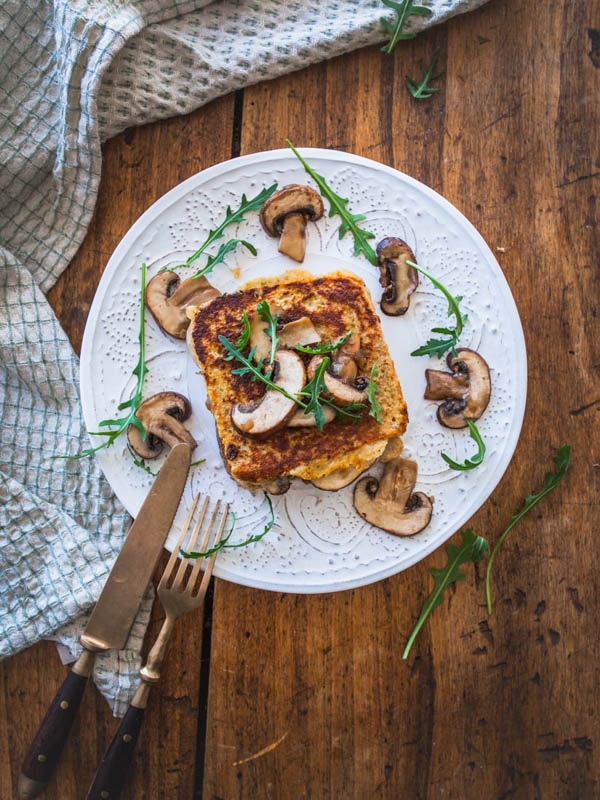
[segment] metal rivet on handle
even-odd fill
[[[124,734],[123,737],[123,741],[127,743],[131,742],[132,740],[132,736],[128,734]]]
[[[105,799],[110,797],[110,796],[109,792],[104,790],[100,793],[100,797]]]
[[[43,763],[44,762],[47,760],[47,756],[43,754],[39,754],[37,758],[38,761]]]
[[[60,708],[64,710],[68,709],[69,707],[69,703],[65,700],[63,700],[60,704]]]

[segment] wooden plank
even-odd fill
[[[215,594],[210,698],[204,796],[234,798],[409,797],[413,798],[528,797],[592,798],[598,795],[598,760],[593,748],[600,732],[597,712],[598,642],[590,632],[598,630],[598,553],[593,541],[598,507],[598,443],[593,434],[599,400],[597,229],[598,142],[597,65],[588,32],[599,13],[598,3],[546,4],[499,0],[400,46],[391,60],[373,47],[245,91],[241,153],[280,147],[288,135],[295,144],[343,148],[391,164],[438,189],[476,224],[498,255],[515,294],[526,332],[530,366],[527,416],[517,454],[498,489],[470,523],[493,543],[526,494],[541,485],[553,448],[568,440],[574,447],[573,467],[564,485],[518,528],[495,564],[495,614],[489,620],[484,605],[481,568],[445,600],[422,631],[407,664],[401,661],[402,649],[431,585],[429,569],[446,561],[441,551],[407,572],[370,587],[325,597],[278,595],[218,582]],[[411,101],[404,87],[405,74],[418,75],[420,58],[429,59],[436,45],[442,46],[443,91],[430,102]]]
[[[105,145],[103,172],[96,209],[90,229],[75,259],[48,296],[76,351],[80,349],[85,321],[102,271],[118,242],[141,213],[170,188],[201,169],[230,157],[233,125],[233,96],[217,101],[190,115],[126,131]],[[201,660],[202,614],[193,614],[178,623],[162,672],[162,680],[151,701],[139,742],[127,795],[132,800],[167,798],[192,798],[194,784],[199,677]],[[16,796],[16,782],[23,755],[46,708],[65,674],[53,644],[42,643],[0,663],[2,702],[0,717],[0,752],[9,755],[3,762],[12,768],[1,772],[0,795],[5,798]],[[49,800],[71,800],[82,797],[117,726],[105,701],[93,686],[87,693],[77,724],[56,775],[44,796]],[[159,605],[155,603],[148,638],[156,637],[164,615]]]

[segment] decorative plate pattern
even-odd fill
[[[398,371],[411,418],[405,440],[405,455],[416,459],[420,467],[416,489],[435,497],[433,517],[426,530],[410,538],[394,537],[367,524],[352,508],[353,485],[338,492],[324,492],[297,480],[286,495],[273,498],[277,524],[263,540],[245,548],[220,553],[214,574],[238,583],[279,591],[322,592],[358,587],[408,568],[443,543],[483,504],[501,478],[516,448],[526,401],[526,351],[520,320],[509,287],[495,258],[473,226],[441,196],[413,179],[381,164],[348,153],[306,148],[300,152],[339,194],[350,199],[350,208],[367,216],[363,226],[377,234],[374,243],[385,236],[401,236],[413,249],[419,262],[459,296],[468,319],[460,344],[478,350],[491,366],[492,399],[478,425],[488,448],[482,467],[462,474],[445,467],[440,450],[461,461],[475,451],[467,432],[444,429],[436,421],[436,404],[423,399],[425,367],[444,368],[444,360],[410,357],[410,352],[427,340],[431,327],[447,321],[447,302],[423,275],[407,315],[395,319],[381,315],[383,331]],[[81,360],[81,393],[87,430],[95,430],[99,420],[112,416],[118,403],[130,396],[136,381],[130,372],[136,362],[141,262],[147,263],[148,281],[161,267],[187,258],[221,220],[226,206],[238,207],[243,191],[250,197],[271,183],[311,183],[291,151],[283,150],[244,156],[205,170],[174,188],[147,210],[124,237],[108,263],[92,305],[85,332]],[[164,335],[148,313],[146,324],[148,371],[144,395],[172,388],[192,401],[193,415],[188,425],[199,444],[193,458],[207,461],[193,468],[167,546],[172,546],[194,493],[201,491],[230,502],[238,520],[233,538],[239,541],[263,529],[268,516],[264,495],[242,489],[228,476],[220,457],[212,416],[205,407],[206,389],[183,343]],[[226,230],[225,239],[236,237],[252,241],[260,251],[255,258],[240,247],[208,277],[220,291],[232,291],[248,279],[278,274],[297,265],[277,252],[277,241],[265,235],[254,211],[243,222]],[[303,267],[319,275],[342,267],[362,277],[377,304],[381,294],[377,269],[362,257],[354,258],[352,236],[338,240],[339,217],[326,217],[308,225],[307,253]],[[113,489],[132,516],[136,516],[153,479],[133,464],[123,437],[97,456]],[[149,463],[157,471],[163,457]],[[378,465],[369,472],[381,473]]]

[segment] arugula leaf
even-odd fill
[[[324,373],[330,362],[329,357],[325,357],[315,372],[313,378],[296,397],[271,380],[271,375],[262,373],[262,360],[256,365],[253,360],[256,347],[252,349],[247,357],[242,354],[240,344],[246,345],[244,341],[246,330],[235,345],[224,336],[219,334],[218,339],[227,352],[223,360],[230,361],[236,360],[243,365],[232,370],[233,374],[241,376],[250,376],[253,381],[260,380],[270,389],[276,390],[299,405],[307,413],[314,412],[317,425],[321,431],[324,425],[324,415],[321,405],[326,404],[333,408],[338,416],[356,421],[362,416],[362,410],[367,407],[361,403],[354,403],[342,408],[328,398],[319,396],[324,389]],[[303,397],[311,398],[308,403],[304,402]],[[361,414],[355,413],[360,409]]]
[[[135,392],[131,398],[121,403],[117,407],[119,411],[129,409],[129,413],[125,416],[118,418],[100,420],[99,427],[117,427],[112,431],[106,431],[88,432],[92,436],[103,436],[108,438],[103,443],[95,447],[85,449],[82,453],[75,455],[60,455],[51,457],[77,460],[88,456],[100,450],[111,446],[118,437],[132,424],[139,430],[142,440],[146,441],[146,432],[141,422],[135,415],[142,401],[142,392],[145,375],[148,371],[145,358],[145,298],[146,266],[144,262],[141,271],[140,316],[138,339],[139,343],[139,355],[137,363],[132,372],[137,378],[137,382]]]
[[[478,452],[470,459],[466,459],[462,465],[458,463],[442,452],[441,456],[444,460],[452,469],[460,471],[466,471],[474,469],[482,463],[486,451],[486,447],[478,430],[474,422],[468,419],[465,419],[469,428],[471,437],[478,446]]]
[[[386,31],[391,36],[390,40],[381,50],[388,54],[392,52],[398,41],[415,38],[416,33],[406,32],[403,30],[404,24],[411,15],[430,16],[433,12],[427,7],[414,5],[414,0],[402,0],[399,3],[394,0],[382,0],[384,5],[394,10],[396,15],[396,19],[393,23],[384,18],[380,19]]]
[[[447,546],[448,561],[443,570],[432,569],[431,573],[434,578],[434,588],[430,596],[425,600],[418,620],[407,642],[402,658],[406,659],[417,635],[430,613],[441,604],[445,589],[452,583],[465,580],[465,576],[460,570],[460,566],[466,563],[479,561],[489,549],[488,543],[483,537],[474,535],[472,528],[461,532],[462,542],[458,548],[450,542]]]
[[[521,518],[529,511],[547,494],[559,484],[564,477],[570,464],[571,450],[571,445],[563,445],[552,458],[558,469],[554,472],[548,472],[545,476],[545,486],[539,493],[526,496],[523,506],[519,512],[511,517],[510,523],[501,535],[493,550],[487,567],[485,584],[488,613],[492,614],[491,589],[491,571],[495,557],[507,536]]]
[[[147,465],[143,459],[138,459],[135,452],[128,443],[127,448],[132,458],[134,465],[139,468],[142,469],[150,475],[155,477],[159,474],[151,470],[151,468]]]
[[[251,211],[258,210],[262,207],[263,203],[274,193],[277,188],[277,182],[269,187],[262,190],[256,197],[248,199],[243,193],[240,207],[233,212],[228,204],[225,218],[214,230],[210,230],[207,238],[196,252],[186,260],[186,264],[181,266],[189,265],[199,258],[206,249],[217,239],[222,238],[224,229],[232,224],[243,221],[245,214]]]
[[[246,347],[250,338],[251,332],[251,328],[249,319],[245,310],[243,310],[243,316],[242,316],[244,328],[236,345],[236,348],[241,351]],[[228,356],[227,360],[232,360]]]
[[[321,392],[326,390],[324,378],[324,374],[330,363],[330,358],[325,356],[316,369],[312,378],[299,395],[311,398],[305,406],[304,414],[314,413],[316,425],[319,430],[323,429],[325,422],[325,418],[322,406]]]
[[[217,253],[214,257],[209,255],[206,265],[191,276],[192,279],[198,278],[211,272],[217,264],[221,263],[230,252],[235,249],[238,243],[241,244],[255,256],[257,255],[257,250],[251,243],[240,239],[231,239],[225,243],[221,244]],[[176,268],[175,266],[171,271]]]
[[[430,338],[425,344],[410,353],[411,356],[424,356],[428,355],[430,356],[437,355],[440,359],[454,344],[454,340],[449,340],[449,341]]]
[[[302,164],[307,172],[316,182],[322,196],[328,200],[330,205],[329,216],[339,215],[342,221],[339,230],[339,239],[343,238],[348,231],[352,233],[354,240],[354,255],[357,256],[362,252],[373,265],[377,266],[377,258],[375,252],[367,240],[375,238],[374,234],[359,227],[358,223],[366,219],[365,215],[353,214],[346,208],[350,199],[345,199],[336,194],[328,185],[323,177],[314,171],[302,157],[290,141],[286,139],[288,145]]]
[[[312,355],[326,354],[338,349],[349,339],[353,332],[351,328],[341,337],[337,341],[330,343],[320,343],[313,347],[301,345],[297,345],[294,349],[298,351]]]
[[[409,93],[416,99],[427,99],[440,90],[439,88],[434,88],[428,85],[429,81],[438,79],[443,73],[443,71],[437,74],[433,74],[437,64],[441,50],[439,47],[435,50],[430,66],[426,68],[422,60],[421,65],[424,76],[422,81],[419,85],[408,76],[406,76],[406,83]]]
[[[231,549],[243,547],[260,540],[272,529],[275,520],[273,506],[269,495],[265,492],[265,498],[269,506],[271,518],[267,523],[262,533],[253,535],[243,542],[237,543],[229,543],[232,534],[235,526],[236,518],[235,513],[231,511],[232,522],[231,527],[227,535],[215,546],[204,552],[187,552],[180,548],[181,555],[185,558],[191,559],[206,558],[224,549]]]
[[[134,465],[139,468],[143,470],[153,477],[157,477],[158,473],[153,471],[145,462],[144,460],[140,458],[138,459],[135,452],[128,443],[127,448],[132,458]],[[190,468],[205,462],[207,459],[200,459],[190,463]]]
[[[266,300],[261,300],[257,305],[257,310],[259,317],[269,326],[263,330],[271,338],[271,349],[269,362],[271,369],[269,376],[272,374],[273,365],[275,360],[275,354],[278,342],[277,330],[278,320],[278,313],[273,317],[271,313],[269,305]]]
[[[333,408],[338,419],[344,422],[352,421],[355,425],[362,418],[363,412],[367,407],[367,405],[363,403],[351,403],[345,406],[339,406],[327,398],[321,397],[321,402]]]
[[[443,293],[449,304],[448,312],[448,316],[453,315],[456,319],[456,325],[454,329],[438,327],[432,328],[432,332],[439,333],[452,337],[447,340],[429,339],[426,344],[411,353],[411,356],[437,355],[438,359],[449,350],[456,356],[456,345],[463,330],[467,315],[462,315],[459,306],[459,302],[464,298],[460,296],[453,297],[443,284],[436,278],[421,267],[411,261],[405,262],[416,269],[424,275]]]
[[[371,369],[367,391],[367,395],[370,405],[369,415],[375,418],[379,424],[383,424],[382,415],[382,407],[377,399],[377,395],[379,391],[379,387],[375,381],[375,378],[379,373],[377,366],[378,361],[375,361]]]

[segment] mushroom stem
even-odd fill
[[[299,262],[304,261],[306,242],[306,226],[307,222],[305,216],[301,213],[291,213],[286,216],[284,220],[279,246],[279,252],[290,257]]]
[[[427,384],[424,399],[433,400],[444,400],[450,398],[463,400],[468,393],[469,388],[466,374],[457,373],[447,373],[436,370],[426,369],[425,372]]]

